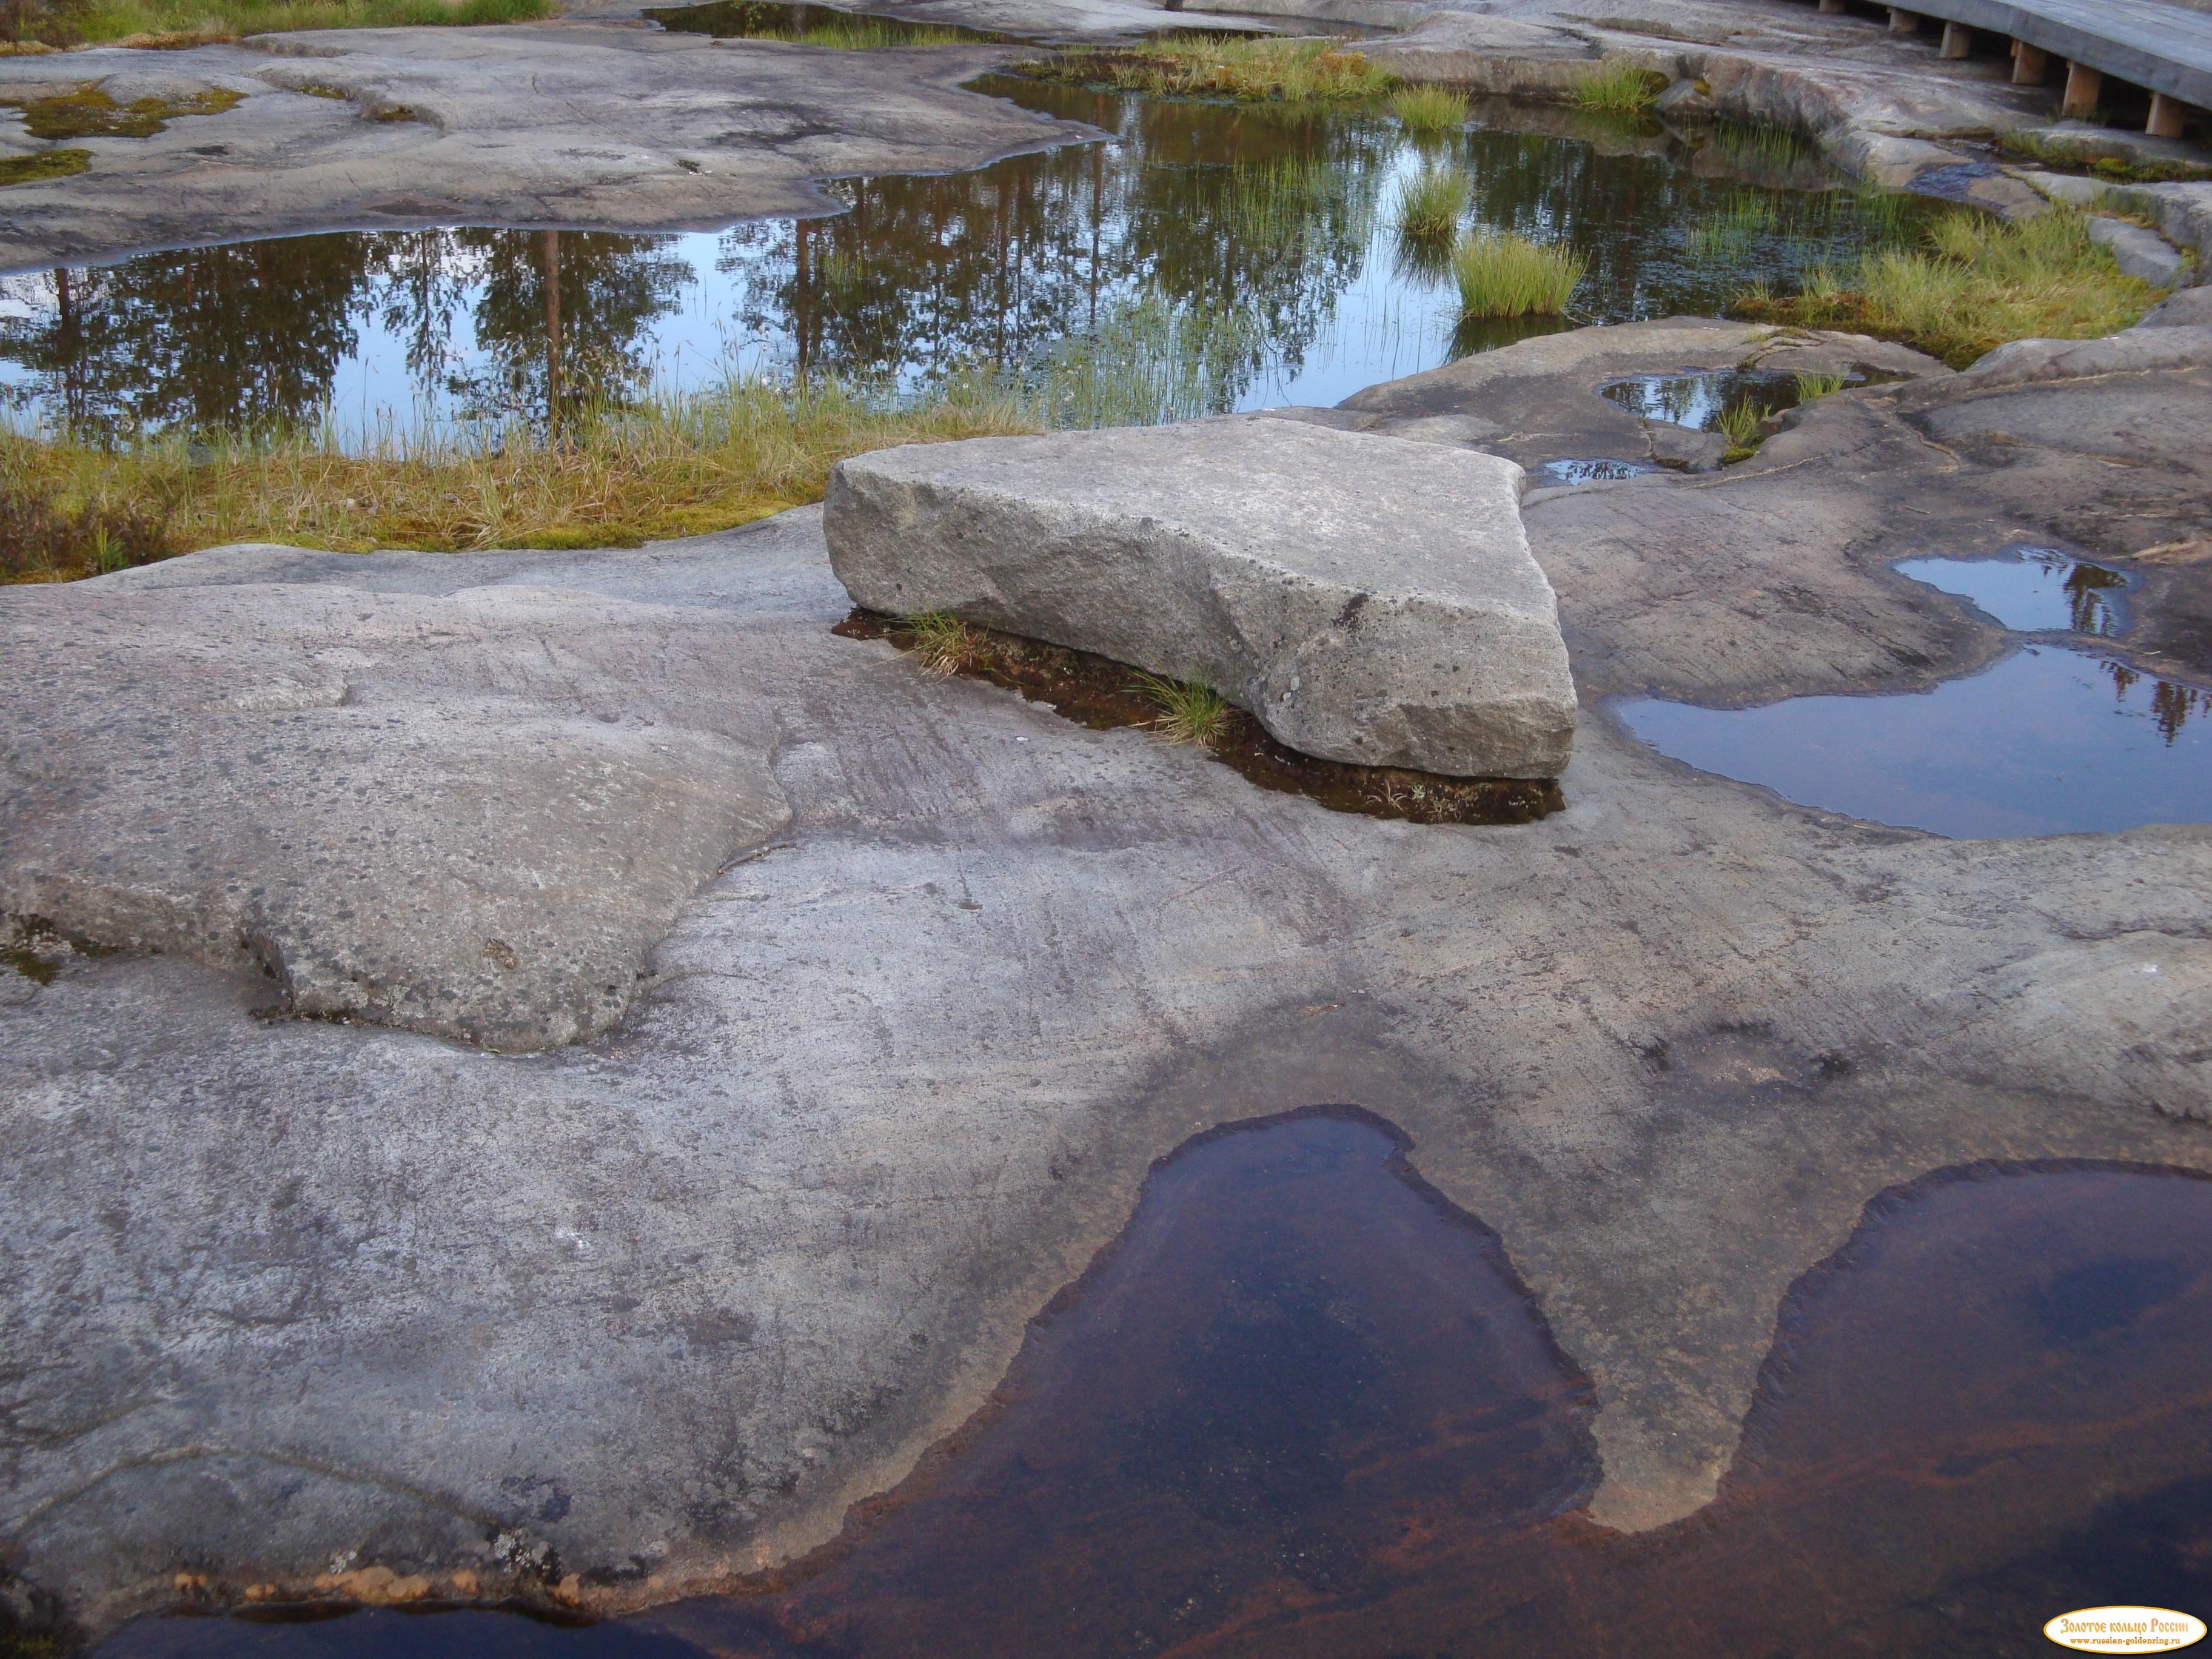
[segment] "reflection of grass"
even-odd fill
[[[1749,125],[1734,122],[1715,122],[1707,142],[1714,155],[1738,172],[1754,173],[1793,173],[1825,167],[1817,147],[1796,131],[1784,128]]]
[[[1778,223],[1779,213],[1771,198],[1741,192],[1732,197],[1719,210],[1691,228],[1686,239],[1686,252],[1698,263],[1726,263],[1745,257],[1759,235],[1773,231]]]
[[[1389,90],[1395,79],[1361,54],[1337,40],[1229,40],[1202,38],[1150,42],[1141,48],[1075,50],[1012,66],[1018,72],[1051,80],[1110,86],[1157,95],[1229,98],[1241,100],[1303,102],[1370,98]]]
[[[821,497],[830,467],[844,456],[899,444],[1036,429],[1036,423],[1012,397],[983,387],[956,386],[922,407],[905,407],[820,381],[803,392],[751,380],[618,417],[574,420],[556,441],[518,427],[497,448],[428,439],[394,443],[377,453],[349,456],[319,434],[247,441],[151,439],[108,448],[0,433],[0,489],[48,501],[52,516],[110,529],[160,513],[167,540],[179,550],[240,540],[269,540],[349,550],[383,546],[442,550],[498,547],[619,545],[726,527]],[[10,547],[0,522],[0,562],[35,580],[90,574],[93,538]]]
[[[1228,405],[1238,374],[1260,352],[1261,324],[1247,311],[1175,306],[1161,295],[1149,295],[1113,309],[1090,337],[1069,338],[1054,349],[1034,379],[1033,398],[1051,425],[1079,428],[1152,423],[1218,413]]]
[[[1540,246],[1519,236],[1484,231],[1463,236],[1453,252],[1453,270],[1464,318],[1502,318],[1555,314],[1564,310],[1587,268],[1583,257],[1561,246]]]
[[[1218,692],[1201,684],[1182,682],[1145,672],[1137,676],[1129,689],[1159,708],[1161,714],[1152,723],[1155,729],[1175,742],[1209,744],[1219,736],[1229,715],[1231,706]]]
[[[1639,114],[1650,108],[1667,83],[1665,76],[1641,68],[1623,58],[1606,60],[1589,72],[1574,88],[1574,103],[1584,110],[1616,114]]]
[[[1419,135],[1455,131],[1464,125],[1469,115],[1467,98],[1438,86],[1405,87],[1391,95],[1390,108],[1407,131]]]
[[[1925,247],[1878,251],[1864,257],[1850,287],[1812,287],[1795,295],[1744,295],[1735,307],[1740,316],[1802,326],[1838,326],[1902,340],[1961,368],[2004,341],[2027,337],[2081,338],[2112,332],[2137,320],[2160,291],[2119,271],[2111,252],[2088,238],[2086,219],[2076,212],[2057,210],[2013,224],[1976,213],[1959,212],[1935,221]]]
[[[51,149],[0,160],[0,187],[68,176],[87,171],[92,160],[89,151],[71,148]]]
[[[1449,167],[1424,167],[1418,173],[1407,177],[1400,184],[1395,205],[1395,221],[1402,233],[1410,238],[1430,240],[1446,238],[1453,234],[1468,204],[1470,189],[1465,176]]]

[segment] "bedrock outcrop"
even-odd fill
[[[904,447],[841,462],[831,477],[823,517],[832,568],[858,605],[897,616],[935,611],[1210,685],[1249,710],[1283,744],[1323,758],[1451,775],[1549,778],[1565,767],[1577,707],[1552,589],[1529,553],[1518,509],[1522,470],[1497,457],[1278,421],[1236,416],[1162,426]]]
[[[629,1005],[647,954],[695,890],[734,854],[783,827],[789,812],[768,766],[773,723],[756,698],[710,696],[679,713],[641,706],[633,688],[657,653],[659,611],[514,586],[432,596],[299,590],[276,583],[179,588],[170,567],[80,585],[14,590],[0,616],[0,701],[20,714],[0,737],[0,921],[124,950],[180,956],[264,980],[293,1013],[369,1019],[516,1052],[568,1043],[606,1030]]]
[[[1650,1529],[1694,1515],[1731,1461],[1788,1286],[1842,1244],[1877,1191],[1976,1159],[2105,1158],[2212,1171],[2212,826],[1996,842],[1950,841],[1819,813],[1668,761],[1623,733],[1603,700],[1636,690],[1728,704],[1811,691],[1913,691],[2015,648],[1984,617],[1893,571],[1893,559],[2059,541],[2136,574],[2129,661],[2212,672],[2212,562],[2172,552],[2207,526],[2212,353],[2190,354],[1988,385],[1945,378],[1824,397],[1739,465],[1547,492],[1523,507],[1531,550],[1556,589],[1584,710],[1559,813],[1515,829],[1433,828],[1334,813],[1139,731],[1087,731],[1042,706],[830,631],[848,609],[812,508],[726,534],[626,552],[331,555],[264,548],[202,554],[145,573],[164,602],[375,613],[400,599],[471,606],[519,665],[543,593],[613,621],[649,609],[653,647],[620,659],[624,719],[696,728],[716,696],[755,699],[791,822],[678,906],[626,1018],[593,1041],[518,1059],[401,1029],[270,1018],[266,981],[177,955],[49,953],[0,981],[0,1560],[94,1630],[175,1601],[180,1570],[210,1603],[380,1567],[446,1594],[567,1593],[609,1611],[709,1588],[819,1544],[988,1400],[1036,1313],[1122,1229],[1151,1162],[1212,1126],[1320,1103],[1361,1104],[1404,1127],[1419,1175],[1498,1232],[1565,1352],[1594,1382],[1601,1522]],[[98,619],[132,587],[106,580],[47,592],[0,589],[0,612]],[[1613,372],[1551,344],[1559,400]],[[52,715],[13,696],[0,708],[11,742]],[[1428,410],[1481,419],[1494,380]],[[149,812],[177,811],[161,772],[143,790]],[[200,611],[211,652],[240,631]]]
[[[658,32],[637,23],[577,21],[490,27],[307,31],[161,53],[115,47],[0,60],[0,98],[15,103],[94,89],[118,103],[222,92],[238,100],[221,112],[175,117],[154,136],[39,142],[12,125],[0,132],[0,155],[70,146],[89,153],[89,170],[72,177],[10,185],[0,230],[0,270],[322,228],[404,228],[437,224],[560,226],[640,231],[717,228],[750,216],[829,214],[842,207],[816,179],[878,172],[952,170],[1092,134],[959,86],[1008,55],[993,46],[864,52]]]

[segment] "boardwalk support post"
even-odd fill
[[[2014,84],[2040,85],[2047,73],[2048,54],[2045,50],[2016,40],[2013,42],[2012,53],[2014,61],[2012,80]]]
[[[2062,111],[2064,119],[2086,118],[2094,113],[2100,96],[2102,78],[2101,72],[2079,62],[2069,62]]]
[[[1917,32],[1919,21],[1918,14],[1893,5],[1888,9],[1889,31],[1897,34],[1909,34]]]
[[[1965,58],[1972,54],[1974,31],[1969,27],[1954,21],[1946,22],[1943,32],[1940,55],[1946,59]]]
[[[2183,135],[2187,106],[2163,94],[2153,93],[2148,119],[2145,131],[2148,136],[2166,138],[2180,138]]]

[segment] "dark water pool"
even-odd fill
[[[396,1655],[1054,1656],[1622,1656],[2028,1655],[2057,1612],[2113,1601],[2212,1611],[2212,1182],[2182,1174],[2096,1166],[1974,1166],[1882,1195],[1837,1255],[1805,1275],[1786,1297],[1737,1456],[1713,1505],[1669,1528],[1630,1538],[1593,1526],[1581,1510],[1596,1484],[1589,1386],[1558,1348],[1493,1236],[1419,1180],[1389,1126],[1361,1114],[1326,1110],[1203,1137],[1156,1169],[1123,1238],[1033,1327],[990,1413],[934,1476],[914,1481],[820,1573],[781,1595],[693,1601],[623,1624],[562,1632],[519,1620],[369,1614],[297,1626],[183,1619],[147,1621],[108,1644],[108,1659],[272,1653],[296,1659]]]
[[[1748,280],[1788,285],[1810,264],[1848,264],[1862,248],[1911,234],[1927,204],[1897,196],[1792,187],[1821,180],[1789,147],[1711,136],[1694,152],[1663,136],[1555,115],[1560,133],[1511,130],[1539,116],[1501,108],[1462,135],[1416,142],[1386,113],[1168,101],[999,77],[983,89],[1106,131],[1113,141],[1026,155],[957,176],[856,178],[826,186],[848,210],[825,220],[753,222],[713,234],[655,235],[455,229],[308,236],[153,254],[104,266],[20,273],[0,281],[0,398],[19,422],[97,434],[175,428],[206,433],[326,419],[347,442],[544,418],[550,401],[611,404],[713,386],[733,374],[831,371],[916,389],[961,373],[1013,377],[1064,423],[1115,423],[1289,403],[1332,404],[1366,386],[1561,323],[1544,320],[1459,329],[1441,261],[1401,242],[1392,206],[1401,181],[1431,162],[1462,170],[1473,186],[1468,221],[1574,244],[1591,262],[1574,310],[1583,321],[1719,312]]]
[[[2212,822],[2212,688],[2148,674],[2087,641],[2123,633],[2127,580],[2119,573],[2050,547],[2020,545],[1982,559],[1928,558],[1899,562],[1900,574],[1965,599],[2006,628],[2026,635],[2081,635],[2077,643],[2040,638],[1978,674],[1946,681],[1921,694],[1797,697],[1747,709],[1718,709],[1653,698],[1625,699],[1614,711],[1634,734],[1665,753],[1705,770],[1765,787],[1802,805],[1960,838],[2118,830],[2152,823]]]

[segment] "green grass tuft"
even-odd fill
[[[1044,79],[1113,88],[1152,94],[1297,103],[1372,99],[1391,89],[1395,78],[1340,40],[1231,40],[1202,38],[1153,41],[1139,48],[1079,49],[1011,66],[1018,72]]]
[[[1650,110],[1667,84],[1666,76],[1638,66],[1626,58],[1609,58],[1593,69],[1575,88],[1573,100],[1579,108],[1597,112],[1639,115]]]
[[[1425,167],[1403,180],[1398,189],[1394,217],[1401,233],[1410,238],[1432,240],[1449,238],[1455,231],[1469,202],[1469,185],[1464,175],[1449,167]]]
[[[1219,693],[1201,684],[1183,682],[1147,673],[1137,676],[1128,689],[1158,707],[1162,713],[1152,722],[1152,727],[1174,742],[1210,744],[1223,733],[1231,707]]]
[[[91,166],[91,153],[80,148],[51,149],[0,160],[0,187],[41,181],[83,173]]]
[[[2112,333],[2133,323],[2160,297],[2160,289],[2120,272],[2111,252],[2089,238],[2086,217],[2075,210],[2055,210],[2027,221],[2009,223],[1975,211],[1963,210],[1934,222],[1923,246],[1883,250],[1866,255],[1848,287],[1832,287],[1832,276],[1791,296],[1746,293],[1734,307],[1739,316],[1798,326],[1840,327],[1902,341],[1963,368],[2004,341],[2031,337],[2081,338]]]
[[[1579,254],[1560,246],[1540,246],[1523,238],[1485,230],[1462,236],[1454,251],[1452,263],[1463,318],[1502,318],[1556,314],[1564,311],[1586,270],[1586,260]]]
[[[1425,135],[1455,131],[1463,127],[1468,118],[1468,102],[1464,96],[1437,86],[1404,87],[1391,95],[1389,108],[1409,132]]]
[[[48,6],[40,32],[63,34],[55,44],[122,44],[154,48],[179,48],[258,33],[321,28],[492,24],[538,19],[558,15],[558,0],[82,0],[82,3]]]
[[[1729,440],[1729,447],[1723,462],[1732,462],[1747,458],[1756,451],[1761,441],[1760,426],[1771,411],[1764,406],[1746,402],[1728,406],[1722,410],[1718,421],[1718,430]]]
[[[1799,372],[1794,378],[1800,404],[1808,403],[1840,392],[1848,383],[1848,376],[1840,373],[1823,373]]]
[[[984,638],[968,624],[951,614],[940,611],[922,613],[899,619],[897,629],[912,635],[911,651],[927,672],[943,678],[975,666],[985,653]]]

